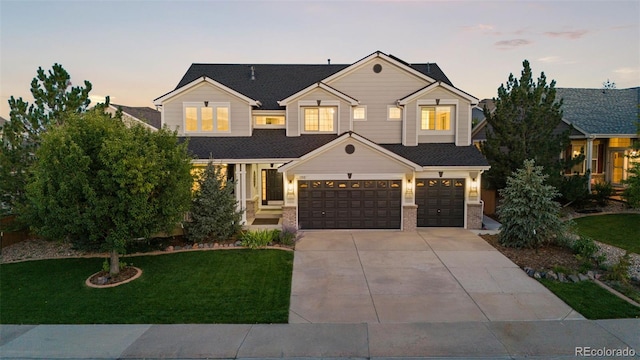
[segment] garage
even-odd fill
[[[464,209],[465,179],[416,179],[416,204],[418,205],[417,214],[417,227],[464,227]]]
[[[300,180],[298,184],[298,224],[301,229],[400,229],[401,225],[402,198],[401,193],[402,184],[401,180]]]

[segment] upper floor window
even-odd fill
[[[360,121],[365,121],[366,119],[366,107],[364,106],[358,106],[353,108],[353,120]]]
[[[229,132],[230,128],[230,120],[229,113],[230,103],[193,102],[184,103],[184,116],[185,132]]]
[[[452,121],[453,106],[423,106],[420,108],[421,120],[421,130],[448,131],[452,129]]]
[[[285,116],[275,115],[271,115],[267,116],[255,116],[255,125],[262,126],[284,126],[285,124]]]
[[[311,132],[333,132],[334,130],[335,119],[337,111],[337,107],[304,107],[304,131]]]
[[[401,120],[402,118],[402,110],[400,107],[396,106],[388,106],[388,120]]]

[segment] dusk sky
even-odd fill
[[[74,86],[88,80],[93,84],[92,97],[96,100],[109,94],[113,103],[134,106],[152,106],[153,99],[173,90],[191,63],[288,63],[323,64],[330,58],[335,65],[352,63],[378,50],[398,57],[410,63],[436,62],[456,86],[480,99],[495,97],[499,86],[507,81],[509,73],[519,76],[524,58],[529,60],[536,78],[543,70],[549,80],[555,79],[558,87],[600,88],[607,78],[621,88],[640,86],[640,1],[496,1],[409,2],[395,1],[122,1],[0,1],[0,117],[9,118],[8,98],[12,95],[31,102],[30,83],[39,66],[48,71],[54,63],[60,63],[71,75]]]

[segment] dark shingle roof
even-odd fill
[[[2,117],[0,117],[0,127],[4,125],[8,120],[7,120]]]
[[[473,128],[472,135],[473,141],[482,141],[486,140],[486,132],[488,128],[492,129],[491,125],[486,122],[486,119],[484,119]],[[562,133],[570,129],[570,125],[564,121],[563,121],[553,130],[552,134],[557,135]],[[582,132],[574,127],[570,130],[569,136],[572,138],[583,138],[587,135]]]
[[[475,146],[457,146],[452,143],[422,143],[415,146],[405,146],[401,144],[381,144],[381,146],[421,166],[489,166],[486,159]]]
[[[144,121],[148,124],[158,129],[161,127],[161,113],[154,109],[147,107],[131,107],[123,105],[110,104],[116,108],[121,108],[123,112],[132,116],[140,120]]]
[[[289,159],[298,158],[309,152],[330,142],[339,136],[335,134],[303,135],[296,137],[287,137],[285,129],[254,129],[252,137],[188,137],[188,149],[195,158],[200,159],[271,159],[276,158]],[[187,139],[183,137],[181,141]]]
[[[563,117],[570,122],[590,134],[637,134],[636,123],[638,119],[640,99],[640,87],[625,89],[606,89],[558,88],[556,98],[563,98]]]
[[[350,66],[352,64],[333,64],[315,65],[293,64],[196,64],[191,65],[176,87],[178,89],[201,77],[205,76],[230,88],[252,99],[262,102],[261,109],[269,110],[282,109],[277,102]],[[453,86],[437,64],[431,64],[414,64],[408,65],[416,70],[436,80],[441,81]],[[254,67],[255,80],[251,80],[251,67]]]

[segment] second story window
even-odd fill
[[[364,106],[358,106],[354,108],[353,109],[353,120],[358,121],[365,121],[366,119],[366,107]]]
[[[396,106],[389,106],[388,109],[388,120],[395,121],[397,121],[402,120],[402,110],[400,107]]]
[[[336,107],[304,107],[304,131],[309,132],[334,132],[334,127],[337,109]]]
[[[452,129],[452,121],[453,106],[424,106],[420,108],[421,118],[421,130],[448,131]]]
[[[228,103],[190,102],[188,103],[184,103],[184,124],[185,132],[230,132],[230,118],[229,114],[230,104]]]

